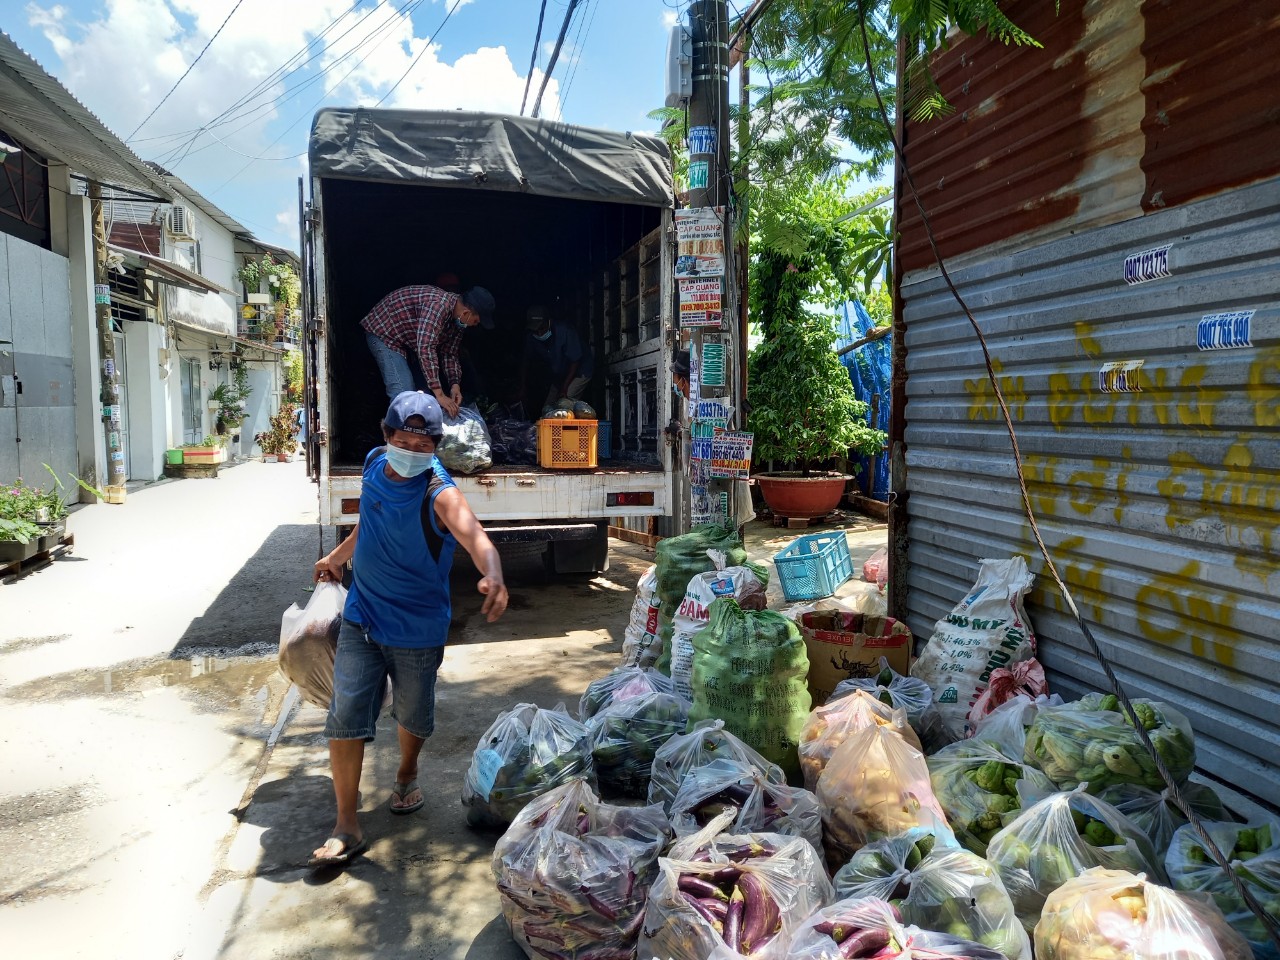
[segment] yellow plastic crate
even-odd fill
[[[598,420],[584,420],[543,419],[538,422],[538,452],[540,467],[548,469],[587,469],[596,468],[598,464]]]

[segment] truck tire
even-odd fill
[[[550,573],[557,575],[584,576],[590,577],[607,571],[609,567],[609,545],[607,525],[598,523],[596,535],[590,540],[552,541],[549,545],[547,555],[547,566]]]

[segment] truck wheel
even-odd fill
[[[565,575],[588,578],[607,571],[609,567],[609,559],[607,525],[597,525],[597,534],[591,540],[552,541],[549,545],[547,555],[547,567],[549,572],[555,575]]]

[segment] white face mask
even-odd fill
[[[534,334],[533,337],[537,342],[547,342],[552,336],[552,329],[547,329],[546,331],[540,334]]]
[[[388,444],[386,448],[386,458],[393,471],[402,477],[407,478],[415,477],[431,469],[434,463],[435,453],[423,453],[405,449]]]

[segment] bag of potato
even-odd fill
[[[917,750],[922,750],[919,739],[910,725],[904,711],[885,704],[864,690],[855,690],[850,694],[815,708],[806,721],[799,747],[800,764],[806,788],[812,791],[835,751],[855,733],[873,724],[880,724],[896,731]]]

